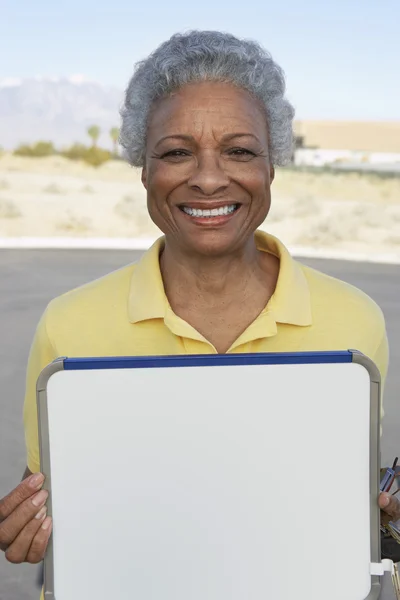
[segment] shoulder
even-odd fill
[[[47,325],[50,330],[54,329],[59,322],[67,323],[68,321],[91,317],[92,318],[101,319],[107,316],[111,312],[119,310],[127,304],[130,282],[132,274],[136,267],[136,263],[132,263],[95,280],[71,290],[53,299],[48,305],[45,314]]]
[[[386,377],[389,361],[389,348],[384,315],[378,304],[366,293],[352,285],[301,264],[301,268],[308,283],[312,315],[312,325],[313,335],[316,346],[329,349],[353,349],[358,350],[373,360],[377,366],[384,382]]]
[[[313,314],[317,320],[324,319],[336,324],[342,323],[342,326],[353,330],[357,329],[380,339],[385,335],[385,321],[383,313],[376,301],[363,291],[355,286],[304,265],[300,264],[302,270],[307,280],[310,292],[310,298]]]

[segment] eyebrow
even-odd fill
[[[193,137],[189,135],[177,134],[171,134],[173,135],[168,135],[163,137],[157,142],[155,148],[159,145],[164,141],[170,139],[174,139],[181,140],[189,142],[193,142]]]
[[[250,137],[260,143],[259,138],[255,135],[251,133],[246,133],[237,133],[225,134],[221,139],[222,142],[228,142],[235,138],[239,138]],[[192,135],[178,134],[172,134],[163,137],[157,142],[156,147],[164,141],[168,139],[172,139],[181,140],[193,143],[194,139]]]
[[[254,134],[250,133],[233,133],[231,134],[227,134],[222,137],[223,142],[224,141],[230,141],[235,138],[248,137],[250,137],[254,139],[258,142],[260,143],[260,141],[258,137]]]

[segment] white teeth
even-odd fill
[[[185,206],[182,207],[182,210],[187,214],[194,217],[209,217],[225,215],[229,214],[235,211],[237,205],[233,204],[234,205],[227,205],[223,207],[211,209],[205,209],[205,210],[187,207]]]

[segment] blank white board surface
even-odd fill
[[[373,363],[352,353],[338,353],[343,357],[350,355],[350,361],[329,362],[329,353],[319,353],[322,362],[306,362],[303,355],[276,355],[272,364],[270,355],[219,357],[184,357],[135,360],[60,361],[43,373],[38,384],[42,468],[50,491],[49,510],[54,522],[52,538],[45,561],[45,597],[49,600],[266,600],[365,600],[379,597],[377,578],[371,577],[371,562],[379,562],[379,516],[377,506],[378,481],[379,381]]]

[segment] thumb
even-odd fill
[[[379,497],[379,506],[385,513],[391,517],[393,521],[400,519],[400,502],[397,497],[394,496],[387,493],[381,493]]]

